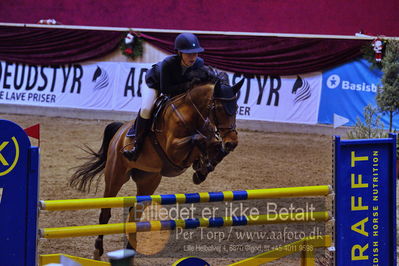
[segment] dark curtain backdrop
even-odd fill
[[[278,75],[291,75],[323,70],[344,63],[361,55],[361,47],[371,41],[357,40],[299,38],[217,35],[205,35],[198,35],[202,46],[206,49],[202,56],[207,64],[223,70],[251,74]],[[46,65],[68,64],[98,58],[114,51],[118,46],[125,33],[120,32],[106,31],[58,29],[10,27],[0,27],[0,60],[19,63]],[[158,48],[169,53],[174,53],[173,47],[174,40],[177,35],[173,33],[157,33],[141,32],[141,38]]]
[[[41,65],[53,65],[80,62],[100,57],[110,53],[118,47],[120,40],[124,33],[120,32],[84,30],[58,29],[36,28],[14,27],[0,27],[0,60],[18,63],[34,64]]]
[[[279,75],[291,75],[319,71],[339,65],[354,59],[362,55],[361,47],[365,45],[369,45],[371,41],[359,40],[333,39],[297,38],[275,37],[247,36],[215,35],[198,35],[200,40],[201,46],[205,47],[205,52],[199,56],[205,59],[206,64],[228,71],[252,74]],[[177,35],[168,33],[141,33],[142,38],[146,41],[166,52],[173,53],[174,39]]]

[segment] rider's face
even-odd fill
[[[198,53],[181,53],[181,64],[186,67],[188,67],[192,66],[195,62],[198,56]]]

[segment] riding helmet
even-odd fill
[[[190,33],[181,33],[176,37],[175,42],[175,50],[176,50],[183,53],[199,53],[204,51],[205,50],[201,47],[198,39],[194,34]]]

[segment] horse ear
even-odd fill
[[[234,85],[233,84],[232,89],[234,93],[235,94],[239,93],[238,92],[241,88],[244,82],[245,78],[243,78],[243,79]]]

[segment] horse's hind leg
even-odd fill
[[[93,256],[95,260],[100,260],[104,252],[103,243],[103,235],[99,235],[95,241],[95,249],[94,254]],[[103,208],[100,213],[99,220],[99,224],[107,224],[109,221],[111,217],[111,209],[109,208]]]
[[[137,192],[137,196],[141,196],[152,195],[156,189],[159,185],[161,180],[161,174],[157,173],[153,173],[145,172],[140,170],[134,169],[132,172],[132,179],[136,182]],[[141,218],[144,211],[147,206],[151,205],[151,202],[141,202],[130,208],[129,213],[129,222],[138,222]],[[136,233],[130,233],[127,246],[128,249],[136,249],[137,243]]]
[[[106,166],[104,171],[105,179],[105,188],[103,196],[106,197],[115,197],[118,193],[123,185],[123,184],[127,182],[129,178],[127,174],[126,169],[120,163],[116,163],[120,160],[110,158]],[[99,260],[104,253],[103,242],[103,235],[99,235],[96,240],[95,243],[94,259]],[[111,208],[103,208],[100,213],[99,220],[99,224],[107,224],[111,217]]]

